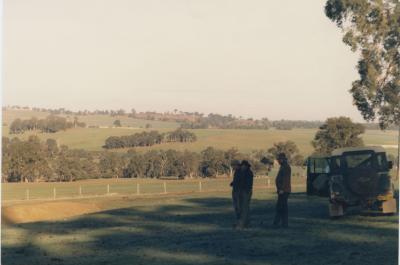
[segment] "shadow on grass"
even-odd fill
[[[397,223],[398,217],[372,217],[350,216],[335,221],[329,220],[325,200],[317,198],[309,198],[301,193],[293,193],[289,199],[290,215],[290,228],[286,230],[270,228],[275,206],[273,201],[260,200],[256,196],[252,203],[252,228],[242,231],[236,231],[231,228],[233,217],[230,197],[218,197],[206,198],[202,197],[188,198],[169,205],[139,206],[101,212],[63,221],[51,222],[40,222],[16,225],[7,225],[3,232],[2,257],[3,264],[178,264],[274,264],[278,265],[301,264],[397,264]]]

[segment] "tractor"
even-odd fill
[[[342,148],[334,150],[329,156],[312,156],[307,159],[307,195],[312,196],[319,196],[329,198],[329,213],[331,217],[336,217],[343,216],[350,207],[361,207],[362,211],[374,213],[393,214],[397,211],[396,201],[394,197],[394,187],[389,173],[393,166],[393,162],[387,160],[385,149],[379,146],[373,147],[360,147]]]

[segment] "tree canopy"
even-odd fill
[[[339,117],[337,118],[328,118],[324,124],[320,128],[317,132],[312,143],[312,144],[315,149],[316,153],[323,154],[330,154],[333,150],[337,148],[348,147],[355,147],[364,145],[363,141],[360,135],[364,133],[365,129],[361,124],[357,124],[352,122],[350,118],[344,117]]]
[[[328,18],[335,22],[343,31],[344,35],[343,40],[345,44],[349,45],[354,52],[358,52],[361,55],[357,66],[359,75],[359,79],[353,82],[352,87],[350,91],[353,97],[354,103],[363,116],[365,120],[372,121],[378,118],[382,130],[391,124],[400,125],[400,5],[399,0],[328,0],[325,7],[325,12]]]
[[[294,142],[289,140],[290,141],[274,143],[273,147],[272,147],[268,149],[269,157],[270,158],[274,158],[276,159],[280,153],[284,153],[288,159],[289,163],[296,165],[302,165],[304,162],[304,157],[301,155],[297,146]]]

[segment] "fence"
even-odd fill
[[[106,180],[77,182],[55,183],[2,183],[2,197],[3,201],[33,200],[52,200],[74,198],[105,196],[116,195],[137,195],[135,196],[158,194],[186,193],[195,192],[207,192],[229,190],[229,184],[231,179],[226,178],[222,179],[209,179],[187,180],[140,180],[136,179],[124,180]],[[254,188],[273,188],[274,185],[272,177],[260,177],[254,179]],[[304,183],[304,178],[294,178],[294,184]]]

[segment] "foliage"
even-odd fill
[[[290,130],[296,128],[301,128],[308,129],[317,128],[323,123],[320,121],[312,121],[292,120],[278,120],[276,121],[272,121],[272,126],[279,130]]]
[[[344,147],[355,147],[364,145],[363,141],[360,135],[365,132],[365,128],[360,124],[353,123],[350,118],[344,117],[337,118],[328,118],[325,123],[321,126],[319,130],[316,134],[312,143],[316,153],[323,154],[330,154],[334,149]]]
[[[289,163],[295,165],[299,165],[299,166],[303,165],[304,161],[304,157],[299,153],[299,150],[296,144],[292,141],[285,141],[287,142],[282,142],[274,143],[273,148],[272,146],[268,151],[270,157],[277,158],[278,154],[280,153],[284,153],[288,159]]]
[[[210,113],[207,117],[197,116],[195,120],[187,120],[181,121],[181,127],[188,129],[206,129],[210,128],[229,129],[267,129],[270,127],[270,123],[268,119],[264,118],[260,120],[238,118],[231,115],[224,116],[224,115]]]
[[[352,51],[357,52],[361,55],[358,64],[359,80],[354,81],[351,90],[354,102],[366,121],[371,121],[378,117],[381,128],[385,128],[391,124],[395,124],[400,125],[400,4],[398,0],[379,0],[375,1],[367,0],[328,0],[325,7],[325,14],[340,27],[344,33],[343,41],[351,47]]]
[[[3,155],[2,164],[2,173],[3,181],[10,182],[62,181],[75,181],[80,179],[99,178],[140,178],[158,178],[166,176],[185,177],[214,177],[220,175],[228,175],[233,173],[232,160],[248,159],[256,171],[265,173],[269,169],[259,162],[262,154],[246,156],[233,147],[225,151],[209,147],[199,153],[189,151],[165,150],[153,150],[143,153],[139,153],[132,149],[125,153],[116,153],[108,151],[95,152],[78,149],[70,149],[65,145],[60,146],[53,138],[41,142],[38,137],[33,136],[26,140],[21,140],[16,137],[11,139],[3,137],[2,148]]]
[[[186,130],[178,129],[177,130],[164,134],[154,130],[149,132],[143,131],[145,132],[136,133],[132,135],[124,136],[111,136],[106,139],[105,142],[104,148],[109,149],[119,148],[136,147],[151,146],[156,144],[160,144],[166,142],[193,142],[197,140],[197,138],[195,134]]]
[[[77,118],[74,119],[74,122],[69,122],[66,118],[52,115],[51,115],[43,119],[38,119],[35,117],[26,120],[22,120],[18,118],[13,121],[10,125],[10,134],[14,134],[23,133],[26,131],[40,130],[41,132],[50,133],[54,133],[63,130],[78,126],[79,127],[85,127],[86,125],[85,123],[79,122]]]
[[[113,123],[114,126],[117,127],[122,127],[121,121],[119,120],[115,120]]]
[[[167,142],[193,142],[197,140],[197,138],[195,134],[186,130],[180,128],[178,129],[167,134],[167,135],[165,138]]]

